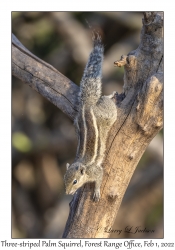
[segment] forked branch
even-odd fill
[[[115,62],[115,66],[124,66],[124,84],[123,93],[119,96],[116,94],[117,101],[118,117],[108,136],[107,144],[107,148],[103,165],[104,175],[101,190],[101,197],[98,203],[92,203],[92,188],[93,184],[87,184],[75,194],[70,205],[70,213],[63,236],[65,238],[106,238],[110,236],[105,229],[112,226],[117,213],[130,180],[139,161],[146,148],[152,139],[160,130],[163,126],[163,14],[159,12],[148,12],[144,14],[140,45],[137,49],[122,57],[121,60]],[[13,36],[12,39],[12,67],[13,75],[17,77],[37,91],[53,103],[73,120],[77,111],[78,98],[79,87],[77,86],[51,66],[41,60],[32,54]]]

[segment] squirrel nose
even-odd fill
[[[66,194],[70,194],[70,190],[66,188]]]

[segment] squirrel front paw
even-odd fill
[[[94,193],[93,198],[94,202],[98,202],[100,198],[100,190],[98,189],[94,191]]]

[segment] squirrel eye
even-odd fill
[[[74,179],[73,184],[76,184],[77,182],[77,180],[75,180]]]

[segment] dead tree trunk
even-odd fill
[[[107,148],[103,165],[104,171],[104,176],[101,191],[101,198],[97,204],[92,201],[92,184],[87,184],[78,191],[74,196],[70,204],[70,212],[63,236],[65,238],[106,238],[110,235],[105,231],[105,227],[112,227],[113,223],[130,180],[139,161],[146,148],[150,142],[163,126],[163,13],[148,12],[144,14],[140,45],[136,50],[131,52],[126,56],[122,56],[120,60],[115,62],[115,66],[124,66],[125,70],[124,77],[124,86],[123,93],[116,96],[116,103],[118,111],[118,117],[109,134],[107,144]],[[13,35],[12,40],[12,66],[13,74],[29,85],[52,102],[72,119],[73,119],[77,111],[77,95],[79,90],[77,86],[51,66],[31,54]]]

